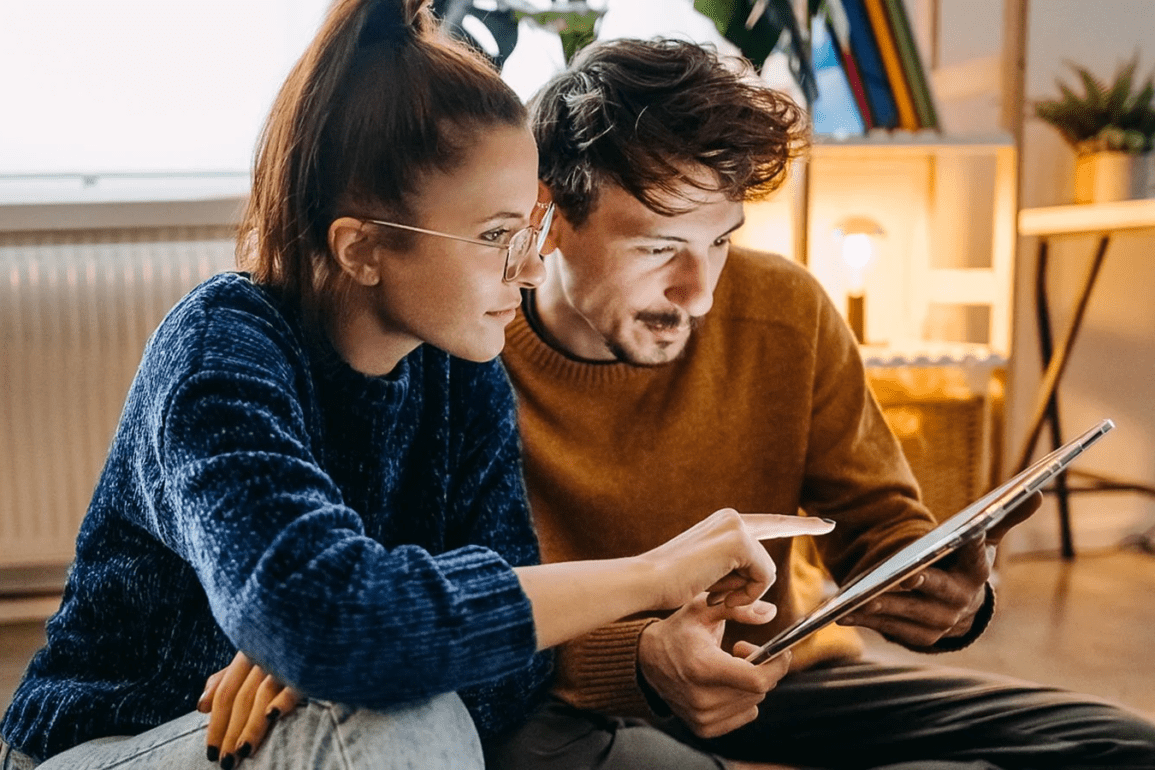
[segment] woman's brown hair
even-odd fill
[[[313,41],[282,85],[265,125],[255,158],[251,193],[238,241],[238,262],[258,282],[273,287],[285,299],[300,308],[312,328],[339,298],[341,270],[328,251],[328,227],[339,216],[387,217],[403,223],[413,218],[408,202],[418,190],[421,177],[432,171],[449,172],[461,164],[479,130],[495,125],[525,125],[525,107],[486,59],[442,33],[425,0],[336,0]]]
[[[679,213],[662,202],[678,192],[682,183],[695,183],[684,175],[686,167],[711,169],[719,190],[733,200],[756,200],[774,191],[785,179],[791,160],[805,149],[809,128],[805,114],[791,99],[756,82],[748,65],[719,57],[713,50],[693,43],[672,39],[647,41],[624,39],[592,44],[579,54],[568,70],[553,79],[530,100],[530,122],[539,150],[539,177],[550,188],[556,205],[572,225],[580,226],[588,216],[604,183],[620,186],[655,211],[665,214]]]

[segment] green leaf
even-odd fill
[[[1135,74],[1138,64],[1138,54],[1120,65],[1109,87],[1085,68],[1072,62],[1066,62],[1076,75],[1084,93],[1077,93],[1066,83],[1056,79],[1061,98],[1035,103],[1035,115],[1057,129],[1066,140],[1077,147],[1098,146],[1136,151],[1136,147],[1150,148],[1155,140],[1155,72],[1147,76],[1136,92],[1135,87]]]
[[[1137,56],[1120,69],[1113,84],[1107,92],[1105,99],[1105,106],[1108,116],[1117,123],[1122,119],[1132,89],[1133,77],[1137,64]]]
[[[720,34],[725,35],[735,11],[735,7],[738,0],[694,0],[693,8],[713,21]]]
[[[1076,67],[1076,71],[1083,83],[1085,91],[1085,100],[1088,106],[1098,109],[1102,107],[1104,103],[1106,90],[1105,86],[1087,70],[1081,67]]]

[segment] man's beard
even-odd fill
[[[687,327],[691,333],[697,328],[700,319],[674,311],[641,311],[634,316],[634,322],[658,331],[669,331]],[[683,343],[677,354],[659,361],[647,360],[640,360],[617,341],[606,338],[606,347],[618,362],[640,367],[650,367],[661,366],[676,360],[684,354],[687,345]],[[655,344],[661,350],[668,348],[675,341],[661,341]]]

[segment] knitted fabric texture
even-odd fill
[[[820,286],[804,268],[781,258],[734,248],[722,273],[711,310],[695,331],[683,356],[670,364],[649,368],[572,360],[547,345],[520,313],[509,328],[504,360],[518,394],[527,483],[545,561],[632,555],[656,546],[720,508],[780,514],[806,513],[837,520],[836,530],[821,537],[767,543],[779,571],[767,599],[778,606],[778,615],[764,627],[729,624],[725,645],[742,638],[759,644],[818,605],[833,579],[842,583],[933,528],[934,521],[919,501],[915,480],[867,385],[855,340]],[[650,715],[636,678],[638,638],[646,622],[633,620],[600,630],[564,647],[558,655],[560,694],[575,705],[618,714]],[[835,625],[819,631],[794,650],[795,668],[859,656],[862,647],[853,630]]]
[[[500,363],[466,363],[427,346],[418,347],[386,377],[363,377],[338,358],[331,347],[308,345],[295,318],[270,294],[240,274],[223,274],[194,289],[166,317],[147,346],[104,469],[81,529],[61,608],[47,625],[47,644],[33,659],[0,728],[10,745],[41,760],[100,736],[139,733],[192,710],[208,675],[228,664],[237,648],[311,697],[378,709],[459,690],[484,737],[518,723],[547,688],[552,659],[537,649],[531,607],[511,566],[535,563],[539,556],[525,501],[512,394]]]

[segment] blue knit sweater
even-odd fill
[[[484,738],[518,723],[548,686],[550,657],[538,653],[529,601],[511,568],[539,559],[524,494],[512,393],[500,363],[472,364],[422,345],[383,378],[364,377],[343,363],[330,347],[307,345],[298,323],[265,291],[240,274],[224,274],[203,283],[172,310],[149,341],[80,535],[60,611],[47,624],[47,645],[35,655],[4,718],[0,732],[10,745],[41,760],[96,737],[138,733],[191,711],[208,675],[226,665],[238,648],[311,697],[376,709],[459,690]]]

